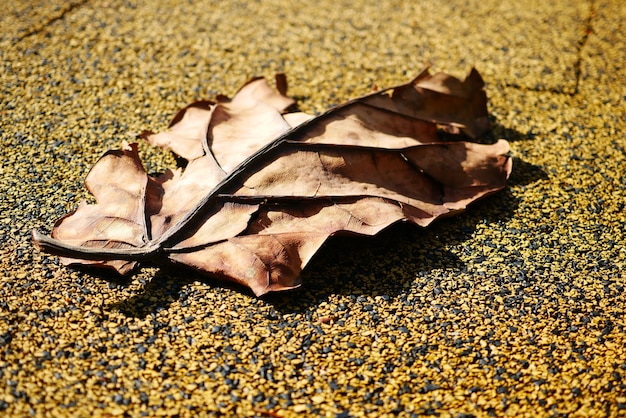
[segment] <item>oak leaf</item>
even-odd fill
[[[141,136],[152,144],[169,149],[187,162],[184,169],[169,170],[158,177],[147,174],[141,163],[136,144],[126,144],[122,149],[107,151],[86,176],[86,186],[96,199],[96,204],[81,203],[75,211],[56,221],[50,237],[33,230],[34,243],[44,251],[61,256],[64,264],[101,266],[128,275],[139,263],[180,264],[209,275],[248,286],[257,295],[300,286],[300,272],[329,237],[340,233],[372,235],[401,220],[425,227],[436,219],[465,209],[469,203],[503,188],[512,168],[508,144],[504,139],[490,145],[469,142],[489,129],[484,83],[476,69],[463,81],[442,73],[431,75],[427,69],[410,82],[342,103],[317,116],[291,111],[295,102],[287,96],[285,76],[277,76],[276,91],[261,77],[247,82],[232,99],[220,95],[213,101],[197,101],[178,112],[165,133],[144,132]],[[448,133],[446,142],[439,140],[438,129]]]

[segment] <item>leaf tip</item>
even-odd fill
[[[42,241],[45,237],[45,235],[36,229],[32,229],[31,232],[31,238],[34,246],[39,250],[43,250],[41,243]]]

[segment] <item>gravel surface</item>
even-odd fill
[[[626,217],[625,10],[621,1],[384,1],[152,1],[92,0],[59,2],[23,0],[4,5],[0,18],[0,128],[2,164],[0,183],[0,413],[9,416],[323,416],[327,417],[394,416],[626,416],[625,247]],[[397,224],[373,239],[337,238],[327,244],[303,274],[303,289],[259,299],[243,288],[226,286],[186,271],[144,269],[126,282],[68,269],[31,246],[30,229],[50,230],[55,220],[88,196],[81,183],[100,154],[146,129],[163,130],[177,110],[194,100],[232,93],[249,77],[285,72],[302,110],[316,113],[377,86],[396,85],[413,77],[427,64],[462,78],[474,65],[486,80],[495,137],[511,141],[514,169],[508,189],[426,229]],[[140,144],[149,172],[158,172],[175,163],[171,155]]]

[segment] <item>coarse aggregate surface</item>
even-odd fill
[[[321,0],[310,2],[271,0],[245,1],[89,0],[59,2],[18,0],[4,4],[0,19],[0,154],[0,416],[322,416],[326,417],[397,416],[626,416],[625,250],[626,226],[626,70],[626,10],[621,0],[591,1],[488,0],[418,1]],[[382,87],[406,82],[427,64],[461,77],[474,65],[485,78],[495,136],[510,140],[515,167],[507,190],[474,205],[466,212],[423,229],[398,224],[373,239],[337,238],[328,243],[303,274],[304,288],[259,300],[242,288],[226,286],[185,271],[143,269],[126,284],[66,268],[31,246],[30,229],[49,230],[54,221],[88,196],[81,183],[100,154],[146,129],[163,130],[177,110],[194,100],[232,93],[249,77],[285,72],[302,110],[316,112],[367,91],[374,84]],[[140,144],[150,173],[175,164],[170,155]]]

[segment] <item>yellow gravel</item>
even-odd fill
[[[2,139],[0,179],[0,411],[7,416],[322,416],[326,417],[405,416],[626,416],[625,241],[626,229],[626,70],[625,8],[622,1],[430,1],[214,1],[88,0],[63,2],[23,0],[4,5],[0,18],[0,135]],[[473,206],[470,211],[423,230],[398,224],[374,239],[335,238],[303,273],[304,289],[259,300],[244,289],[224,286],[186,271],[144,269],[126,283],[61,267],[56,259],[33,250],[29,236],[31,228],[50,229],[54,221],[88,196],[81,183],[98,156],[145,129],[162,130],[177,110],[194,100],[232,93],[249,77],[285,72],[303,111],[316,112],[378,86],[400,84],[415,75],[426,64],[462,77],[475,65],[486,80],[495,136],[511,140],[515,168],[507,190]],[[174,164],[171,155],[140,145],[152,173]]]

